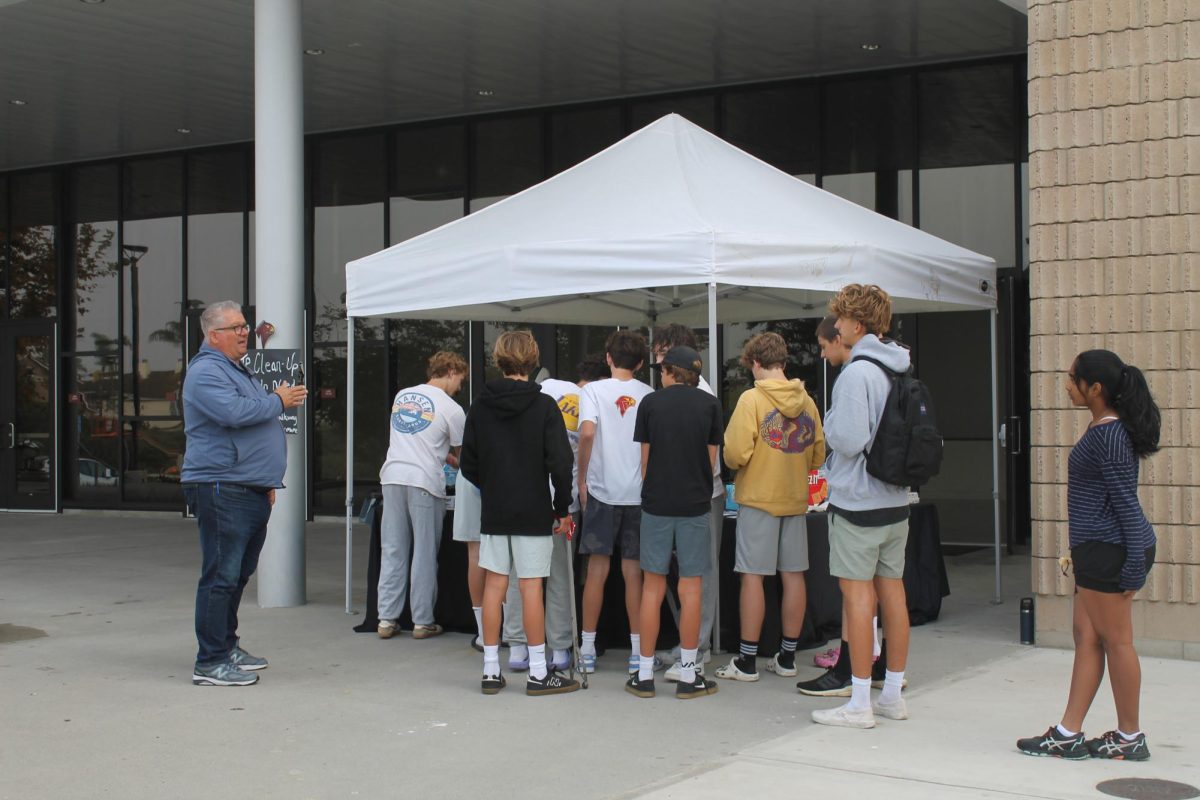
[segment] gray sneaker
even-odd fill
[[[268,663],[267,659],[255,656],[236,645],[231,652],[229,658],[230,662],[237,668],[242,671],[255,671],[267,668]]]
[[[196,685],[225,686],[239,686],[252,685],[258,682],[259,678],[256,674],[244,672],[228,660],[214,665],[205,666],[195,665],[192,681]]]

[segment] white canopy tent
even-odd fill
[[[992,311],[993,432],[999,427],[996,400],[996,298],[994,261],[869,210],[787,175],[672,113],[652,123],[569,170],[469,216],[347,264],[347,377],[346,604],[350,610],[353,482],[354,317],[536,322],[633,326],[670,322],[709,327],[710,342],[716,342],[717,323],[823,316],[828,300],[846,283],[876,283],[891,294],[895,313],[959,310]],[[993,439],[993,483],[997,602],[1000,594],[999,448]],[[710,383],[719,387],[718,365],[710,358]]]

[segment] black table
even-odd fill
[[[942,598],[950,593],[941,547],[937,511],[933,504],[921,503],[911,507],[904,579],[912,625],[920,625],[938,618]],[[841,636],[841,596],[837,579],[828,574],[829,550],[826,514],[818,512],[807,515],[810,567],[806,575],[807,610],[801,637],[801,649],[809,649]],[[448,631],[475,633],[475,622],[466,582],[467,553],[465,544],[452,539],[452,512],[446,513],[438,569],[439,589],[434,618]],[[720,598],[719,621],[723,648],[735,649],[739,631],[739,581],[734,569],[736,519],[725,518],[720,563]],[[605,590],[604,609],[597,634],[599,647],[628,647],[628,627],[624,607],[624,587],[619,565],[614,562]],[[377,627],[377,587],[380,562],[381,495],[372,513],[364,619],[354,630],[373,633]],[[760,653],[774,652],[780,638],[779,585],[777,576],[765,579],[766,614],[760,638]],[[670,648],[679,641],[675,621],[664,604],[658,649]],[[400,619],[400,627],[411,630],[411,617],[406,604]],[[576,565],[577,581],[582,582],[582,559]],[[582,586],[577,586],[577,604]]]

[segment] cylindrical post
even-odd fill
[[[355,377],[354,373],[355,355],[355,340],[354,317],[347,317],[347,338],[346,351],[347,355],[346,428],[346,483],[345,512],[346,516],[345,575],[345,614],[352,614],[352,575],[353,529],[354,473],[354,452],[355,430],[354,425]]]
[[[255,143],[256,321],[275,325],[271,348],[297,349],[303,357],[306,339],[305,296],[302,39],[300,0],[254,0]],[[286,488],[278,491],[258,569],[258,600],[261,607],[286,607],[306,603],[305,523],[307,516],[307,494],[304,415],[308,412],[300,407],[300,435],[288,436]]]
[[[998,386],[998,361],[997,344],[998,310],[994,309],[990,312],[991,322],[990,330],[991,352],[991,360],[992,438],[993,468],[992,484],[994,523],[994,543],[995,575],[994,604],[1002,603],[1001,561],[1001,501],[999,487],[999,476],[1001,464],[999,437]]]
[[[718,345],[717,340],[717,282],[711,281],[708,285],[708,296],[707,300],[709,343],[709,383],[719,400],[721,397],[721,386],[719,378],[719,366],[717,362]],[[718,552],[717,563],[712,564],[714,603],[717,611],[714,615],[713,629],[711,633],[711,653],[721,653],[720,616],[720,565]]]

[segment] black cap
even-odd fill
[[[670,365],[690,370],[700,374],[702,370],[702,362],[697,350],[687,346],[676,346],[667,352],[661,362],[649,365],[651,369],[658,369],[665,365]]]

